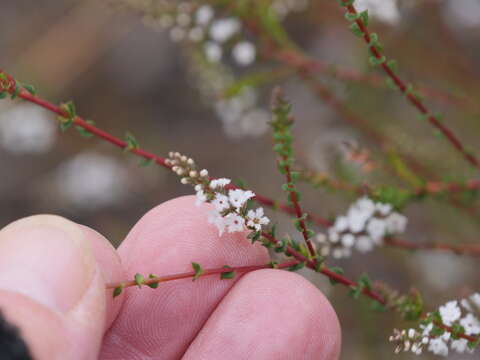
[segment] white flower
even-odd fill
[[[267,225],[270,221],[265,215],[264,217],[264,212],[263,208],[258,208],[255,210],[249,210],[247,214],[247,226],[253,228],[255,228],[256,231],[260,231],[262,225]]]
[[[480,293],[475,293],[470,296],[470,300],[476,307],[480,309]]]
[[[344,247],[348,248],[352,247],[355,241],[355,239],[354,235],[347,233],[342,236],[341,242]]]
[[[378,203],[376,205],[376,209],[380,214],[384,216],[388,215],[391,211],[392,210],[392,206],[390,204]]]
[[[225,222],[225,218],[220,215],[216,210],[214,210],[209,213],[208,222],[214,225],[218,228],[219,232],[219,235],[222,236],[225,230],[226,223]]]
[[[458,301],[454,300],[449,302],[439,308],[440,316],[441,314],[442,322],[446,325],[451,327],[452,323],[459,319],[461,315],[461,311],[458,305]]]
[[[348,211],[347,215],[348,225],[349,228],[352,233],[358,233],[363,231],[365,227],[366,222],[368,219],[368,214],[361,210],[357,207],[351,207]]]
[[[368,252],[372,250],[374,246],[372,241],[370,237],[366,236],[359,236],[356,241],[355,246],[357,250],[363,253],[364,253]]]
[[[385,235],[386,226],[385,221],[382,220],[377,218],[373,218],[369,220],[369,221],[366,228],[367,232],[375,243],[380,243]]]
[[[432,331],[433,327],[433,325],[434,324],[430,323],[426,326],[422,325],[419,326],[424,329],[423,330],[422,335],[425,336],[429,336],[431,331]]]
[[[254,197],[255,195],[253,192],[248,190],[246,191],[240,189],[236,189],[234,190],[230,190],[228,194],[230,202],[234,207],[238,209],[242,207],[249,199]]]
[[[473,314],[469,313],[466,316],[460,320],[460,325],[462,325],[465,329],[465,334],[470,335],[475,335],[480,334],[480,322]]]
[[[222,43],[226,41],[230,38],[236,33],[240,30],[240,23],[237,19],[233,18],[227,18],[223,19],[220,19],[213,22],[210,28],[210,37],[217,42]]]
[[[203,203],[207,201],[207,199],[206,195],[203,190],[199,190],[201,191],[197,191],[196,196],[196,206],[200,206]]]
[[[229,198],[226,196],[222,194],[219,194],[217,193],[212,203],[217,211],[220,212],[229,208],[230,207]]]
[[[374,202],[370,199],[366,197],[363,197],[358,200],[357,201],[353,206],[356,207],[363,212],[366,217],[368,217],[372,216],[375,211],[375,206]]]
[[[255,60],[256,54],[256,48],[251,42],[244,41],[237,43],[234,47],[232,51],[232,55],[237,64],[243,66],[247,66],[251,64]]]
[[[407,219],[405,216],[395,212],[391,214],[385,219],[387,232],[391,234],[400,233],[404,232],[407,224]]]
[[[348,229],[348,224],[347,217],[343,216],[340,216],[336,218],[334,225],[335,230],[339,232],[342,232]]]
[[[436,338],[431,340],[430,341],[428,349],[428,350],[432,352],[437,355],[446,356],[448,355],[448,347],[445,343],[441,338]]]
[[[335,243],[339,241],[340,237],[339,233],[333,228],[329,228],[328,230],[328,234],[329,240],[330,242]]]
[[[322,233],[318,233],[315,238],[318,243],[321,244],[325,244],[327,241],[327,237],[326,235]]]
[[[231,182],[231,180],[226,178],[218,178],[220,179],[215,179],[210,182],[210,188],[214,190],[218,190],[219,188],[223,188]]]
[[[225,224],[227,228],[229,233],[243,231],[244,229],[245,220],[240,216],[237,214],[233,214],[233,213],[228,215],[224,218],[225,220]]]
[[[332,256],[336,259],[338,259],[350,256],[351,255],[351,251],[350,249],[337,247],[332,250]]]
[[[463,353],[467,350],[470,351],[470,349],[468,347],[468,342],[467,340],[462,338],[463,339],[453,340],[451,343],[451,348],[459,353]]]
[[[222,48],[217,43],[210,41],[209,41],[204,44],[204,49],[205,55],[208,61],[214,63],[216,63],[220,61],[222,57],[222,52],[223,54]]]
[[[204,25],[208,24],[213,17],[214,13],[213,9],[211,6],[207,5],[202,5],[204,6],[199,7],[195,15],[196,19],[196,23],[200,25]]]

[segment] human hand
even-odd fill
[[[94,359],[111,360],[168,359],[338,359],[340,350],[340,327],[335,313],[328,301],[313,285],[297,274],[280,270],[257,270],[231,280],[220,280],[218,276],[205,276],[194,282],[188,279],[159,284],[159,288],[127,288],[118,298],[112,299],[111,291],[105,291],[105,284],[130,278],[136,273],[154,273],[159,275],[190,271],[192,260],[205,267],[238,266],[270,262],[266,249],[257,244],[252,246],[241,233],[225,234],[220,238],[217,229],[207,223],[208,204],[197,208],[192,197],[183,197],[165,203],[148,212],[134,227],[117,251],[99,234],[93,230],[56,216],[43,215],[26,218],[12,223],[0,231],[0,308],[7,320],[18,327],[34,359]]]

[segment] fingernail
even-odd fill
[[[67,312],[79,302],[91,283],[96,270],[96,263],[88,241],[79,225],[57,216],[49,215],[38,215],[16,221],[0,231],[0,289],[23,294],[52,309],[63,313]]]

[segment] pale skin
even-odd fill
[[[91,359],[114,360],[167,359],[307,359],[334,360],[340,357],[340,326],[332,306],[320,291],[299,275],[281,270],[258,270],[232,280],[220,280],[218,276],[206,276],[194,281],[187,279],[163,283],[156,289],[131,287],[115,300],[106,289],[106,283],[131,279],[135,273],[163,275],[191,271],[191,261],[199,262],[203,268],[264,264],[270,261],[266,249],[259,245],[252,246],[242,233],[218,235],[218,230],[207,222],[208,204],[196,208],[193,197],[182,197],[165,203],[148,212],[133,228],[116,252],[103,236],[91,229],[57,216],[41,215],[19,220],[0,230],[0,308],[10,322],[19,328],[35,359]]]

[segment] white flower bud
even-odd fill
[[[203,177],[207,177],[208,175],[208,171],[205,169],[204,169],[200,171],[200,176]]]
[[[184,184],[188,184],[189,183],[189,179],[184,177],[184,178],[181,179],[181,183]]]
[[[189,176],[192,178],[196,178],[198,175],[197,171],[193,170],[189,172]]]

